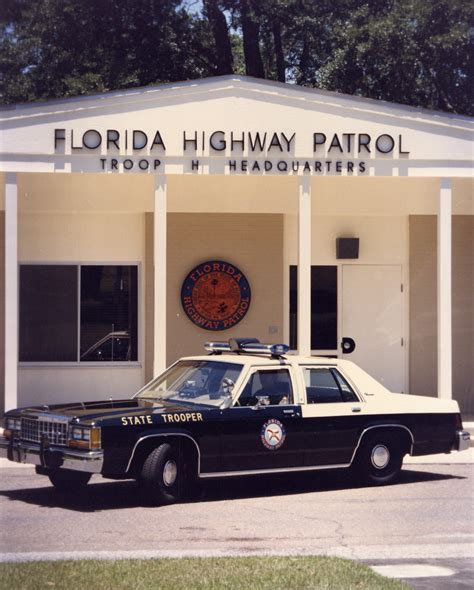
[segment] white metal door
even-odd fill
[[[342,336],[347,347],[350,351],[352,339],[355,344],[355,350],[341,356],[356,363],[393,392],[403,392],[405,388],[405,365],[403,341],[403,312],[402,267],[397,265],[342,265]]]

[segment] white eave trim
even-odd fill
[[[263,100],[277,97],[288,100],[296,108],[300,105],[309,106],[317,110],[318,105],[373,115],[402,119],[407,125],[411,121],[419,123],[428,123],[437,126],[467,131],[474,129],[473,118],[452,114],[362,97],[249,77],[232,75],[179,82],[112,92],[38,102],[14,104],[0,110],[0,119],[10,121],[72,113],[83,116],[83,111],[92,112],[113,107],[119,104],[122,108],[129,105],[132,111],[134,106],[148,104],[159,107],[159,101],[173,99],[180,103],[180,98],[189,98],[194,96],[197,100],[207,98],[216,98],[222,95],[228,96],[235,91],[245,91],[255,98]]]

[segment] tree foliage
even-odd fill
[[[4,103],[77,95],[217,75],[236,73],[464,114],[474,114],[471,90],[473,86],[472,57],[473,5],[465,0],[194,0],[3,0],[0,16],[0,95]]]

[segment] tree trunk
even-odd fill
[[[308,76],[309,56],[309,51],[306,34],[303,41],[303,46],[299,62],[299,72],[297,75],[297,84],[301,84],[304,85],[307,81]]]
[[[282,46],[281,29],[281,23],[275,20],[273,23],[272,30],[275,50],[276,64],[277,76],[277,80],[281,82],[286,82],[285,60]]]
[[[233,74],[233,58],[231,45],[227,23],[225,16],[220,8],[218,4],[218,0],[204,0],[204,6],[205,12],[211,27],[214,39],[216,51],[216,66],[215,70],[217,75]]]
[[[263,63],[260,52],[259,39],[260,24],[256,21],[255,16],[249,5],[248,0],[241,0],[240,6],[244,53],[246,68],[246,74],[250,76],[261,78],[265,78]]]

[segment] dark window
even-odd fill
[[[250,406],[255,405],[259,402],[268,405],[293,404],[293,394],[290,376],[288,370],[278,370],[267,370],[257,371],[250,377],[239,398],[238,405],[245,406]]]
[[[337,349],[337,266],[311,266],[311,350],[326,350]],[[297,266],[290,266],[290,348],[297,349]]]
[[[137,361],[137,340],[136,336],[137,324],[137,266],[81,266],[81,308],[80,313],[81,323],[81,361]]]
[[[137,266],[53,265],[21,265],[20,270],[20,330],[19,359],[23,362],[128,361],[137,361]]]
[[[305,368],[304,373],[308,403],[327,403],[350,402],[355,402],[359,401],[357,397],[347,382],[336,369],[320,368]]]
[[[77,266],[59,265],[22,265],[20,269],[19,360],[24,362],[41,361],[60,362],[77,361],[77,341],[78,273]]]

